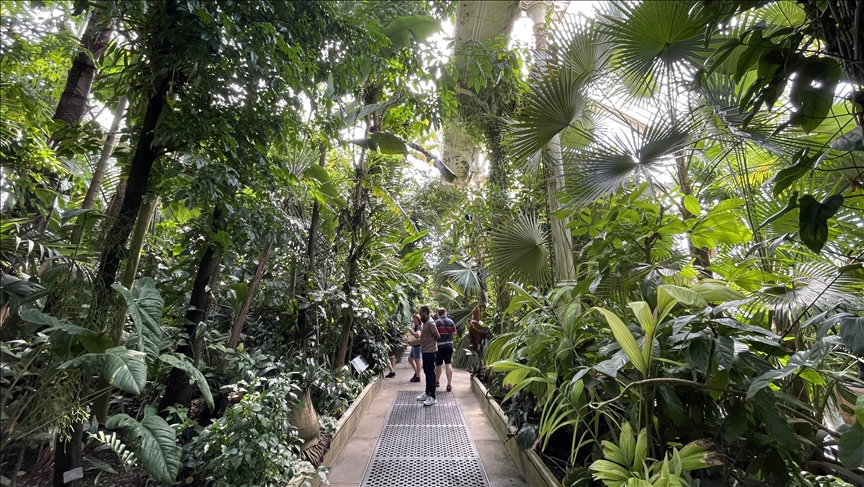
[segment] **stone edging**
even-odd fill
[[[340,454],[345,445],[350,439],[358,423],[373,401],[380,389],[382,384],[382,376],[379,374],[375,380],[368,384],[339,420],[328,451],[325,454],[322,463],[325,466],[330,466]],[[322,481],[317,476],[311,483],[313,487],[318,487]]]
[[[471,389],[485,415],[494,428],[499,437],[503,442],[508,452],[521,471],[528,484],[535,487],[562,487],[558,481],[534,450],[521,450],[512,438],[508,442],[508,435],[516,435],[515,427],[508,427],[508,421],[506,415],[496,401],[488,393],[486,388],[476,377],[472,376],[471,381]]]

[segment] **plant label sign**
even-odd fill
[[[368,365],[361,356],[357,356],[350,361],[351,364],[355,369],[358,373],[361,373],[367,369]]]
[[[76,480],[83,478],[84,474],[82,467],[77,467],[63,473],[63,483],[69,483]]]

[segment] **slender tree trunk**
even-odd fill
[[[362,185],[365,174],[365,158],[366,154],[365,149],[360,156],[360,161],[355,171],[356,182],[354,191],[353,212],[351,220],[351,238],[347,263],[347,276],[342,288],[347,300],[356,285],[360,258],[362,254],[363,247],[360,242],[359,234],[365,222],[365,190]],[[341,319],[342,324],[340,335],[339,348],[333,364],[333,370],[338,371],[345,365],[354,314],[353,309],[349,307],[342,310]]]
[[[146,236],[155,210],[158,206],[159,196],[152,196],[149,201],[141,205],[135,224],[130,245],[130,251],[121,281],[122,285],[129,289],[133,286]],[[101,425],[106,421],[110,399],[113,390],[108,382],[101,375],[97,382],[96,390],[105,390],[105,392],[94,399],[93,409],[93,415]],[[118,346],[126,320],[126,311],[120,307],[112,318],[112,323],[108,332],[112,339],[113,346]]]
[[[676,154],[676,162],[678,181],[680,189],[683,195],[681,202],[682,219],[685,221],[696,217],[684,206],[684,198],[689,195],[692,195],[692,187],[688,177],[688,170],[686,156],[680,152]],[[697,268],[702,277],[709,278],[713,277],[712,272],[707,268],[711,265],[708,249],[695,247],[689,235],[688,236],[688,246]]]
[[[109,132],[106,137],[101,154],[93,173],[93,176],[81,208],[89,210],[94,208],[97,197],[102,185],[102,181],[110,159],[116,147],[119,137],[119,127],[124,117],[128,102],[126,97],[122,96],[118,101],[113,120]]]
[[[116,147],[119,137],[119,126],[123,119],[128,102],[127,98],[124,96],[119,98],[114,117],[109,132],[106,137],[101,154],[93,173],[92,178],[83,202],[81,208],[85,210],[93,210],[98,194],[102,187],[102,183],[108,163]],[[86,213],[80,217],[80,223],[73,233],[72,240],[73,244],[80,243],[83,232],[85,223],[88,216]]]
[[[93,81],[98,71],[95,64],[107,48],[113,29],[113,20],[100,29],[100,19],[103,10],[97,6],[92,12],[86,29],[81,39],[82,49],[78,54],[67,74],[66,84],[55,111],[53,119],[64,122],[69,125],[75,125],[80,123],[87,108],[87,101]],[[56,202],[56,197],[48,209],[48,215],[43,217],[37,210],[34,222],[34,227],[37,233],[41,234],[45,232]],[[47,188],[55,193],[60,191],[60,175],[43,169],[43,177],[48,181]],[[27,194],[24,199],[25,209],[29,212],[35,209],[34,204],[36,196]],[[61,139],[56,136],[52,136],[51,145],[56,148]]]
[[[188,310],[185,316],[186,323],[185,328],[186,333],[189,338],[186,344],[178,348],[178,352],[186,354],[197,367],[201,352],[201,337],[196,334],[198,324],[205,321],[210,302],[209,297],[208,286],[217,273],[221,253],[215,244],[208,245],[201,258],[192,289]],[[165,392],[159,407],[160,412],[165,413],[168,407],[180,404],[188,408],[193,390],[188,377],[182,369],[173,368],[170,374]],[[222,208],[217,204],[213,212],[211,224],[211,230],[214,234],[223,228],[225,223]]]
[[[261,255],[254,274],[250,282],[245,296],[240,309],[232,324],[229,340],[226,348],[235,349],[237,345],[249,311],[253,302],[259,284],[265,272],[268,257],[272,247],[272,242],[268,240],[264,244]]]
[[[317,251],[318,234],[320,226],[320,203],[316,198],[313,202],[306,251],[306,268],[301,281],[301,287],[300,292],[304,297],[308,296],[308,292],[312,278],[315,274],[314,270]],[[308,306],[299,310],[297,323],[299,329],[305,330],[309,321],[314,318],[309,315],[314,312],[312,306]],[[326,163],[327,143],[321,142],[318,165],[323,168]],[[330,107],[327,108],[327,116],[329,117],[331,112]]]
[[[556,135],[544,151],[543,158],[546,175],[546,202],[553,250],[554,272],[554,283],[565,283],[577,280],[573,256],[572,239],[570,231],[567,227],[569,221],[568,217],[559,215],[560,206],[556,196],[564,189],[563,169],[560,138]]]
[[[130,242],[129,254],[125,268],[121,279],[121,284],[127,288],[131,288],[134,282],[136,276],[147,235],[160,200],[159,196],[152,194],[148,201],[142,204],[139,210],[133,230]],[[119,343],[119,332],[116,336],[115,343]]]
[[[99,322],[104,322],[107,305],[111,296],[111,286],[115,281],[125,247],[140,209],[144,195],[147,191],[150,172],[161,148],[153,146],[155,135],[154,129],[158,120],[166,105],[167,84],[167,79],[155,95],[149,100],[136,149],[130,167],[124,196],[116,219],[108,231],[105,240],[105,247],[98,266],[94,302],[90,315]]]

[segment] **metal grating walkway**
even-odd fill
[[[389,410],[381,433],[360,487],[407,487],[412,486],[435,487],[488,487],[488,481],[477,450],[469,434],[460,408],[453,393],[438,392],[436,405],[424,407],[415,397],[423,391],[398,391]]]

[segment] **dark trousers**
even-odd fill
[[[436,396],[436,385],[435,366],[436,352],[426,353],[425,351],[422,355],[422,364],[424,373],[426,380],[426,384],[425,391],[426,395],[435,398]]]

